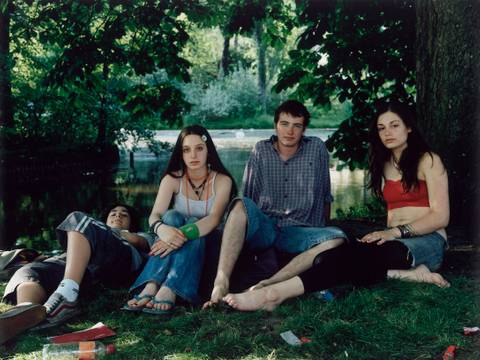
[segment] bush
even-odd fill
[[[214,80],[205,88],[195,83],[184,84],[182,89],[187,101],[192,104],[191,112],[186,115],[187,122],[197,122],[204,123],[228,118],[251,117],[255,116],[260,107],[258,96],[258,90],[255,75],[244,69],[239,69],[225,77]]]
[[[347,210],[339,209],[336,210],[336,217],[338,220],[342,220],[365,219],[374,220],[385,216],[386,212],[385,205],[382,200],[374,197],[369,201],[362,205],[359,205],[355,207],[351,207]]]

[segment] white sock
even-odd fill
[[[76,300],[78,298],[79,288],[79,284],[73,280],[69,279],[63,279],[55,291],[56,292],[62,294],[67,300],[71,302]]]

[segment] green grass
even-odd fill
[[[479,284],[468,278],[453,275],[448,277],[452,284],[450,289],[441,289],[431,285],[407,283],[399,281],[388,281],[369,289],[341,289],[343,294],[332,302],[327,303],[312,296],[306,296],[284,303],[271,313],[264,312],[244,313],[222,309],[203,311],[196,309],[177,307],[173,316],[169,318],[122,312],[118,310],[127,298],[126,291],[108,290],[88,302],[83,316],[62,327],[37,334],[26,333],[12,347],[0,352],[7,358],[20,359],[37,359],[47,336],[83,329],[101,321],[115,330],[118,336],[102,341],[116,344],[117,353],[108,358],[113,359],[285,359],[439,359],[447,346],[454,344],[459,347],[456,359],[480,359],[478,339],[462,335],[462,327],[480,325],[480,304],[476,300],[479,293]],[[291,329],[297,336],[306,336],[313,341],[298,347],[288,346],[278,334]]]

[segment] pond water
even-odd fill
[[[87,173],[82,176],[59,176],[59,180],[46,182],[39,179],[25,184],[9,181],[8,190],[2,200],[5,221],[3,234],[6,238],[4,244],[21,244],[41,250],[51,250],[57,248],[54,228],[71,210],[82,210],[97,216],[100,210],[113,201],[117,200],[131,204],[139,209],[142,216],[144,227],[154,201],[160,179],[169,157],[168,152],[156,157],[140,145],[134,156],[134,167],[130,166],[128,152],[123,152],[117,169],[103,173]],[[212,137],[217,146],[220,157],[235,179],[240,187],[245,163],[255,142],[273,135],[273,130],[211,130]],[[367,195],[364,189],[364,172],[359,170],[355,171],[344,169],[340,171],[336,170],[333,159],[331,163],[331,173],[332,190],[335,200],[332,206],[332,217],[335,217],[336,209],[345,209],[363,203]],[[175,141],[179,131],[160,131],[155,135],[159,140],[173,142]],[[334,130],[320,130],[310,129],[306,135],[320,136],[325,141]]]

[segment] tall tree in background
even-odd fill
[[[259,101],[261,105],[263,113],[266,113],[266,106],[267,108],[266,99],[267,76],[266,71],[266,46],[264,38],[263,21],[259,20],[255,22],[254,29],[255,38],[257,46],[257,65],[258,79],[259,97]]]
[[[11,82],[10,71],[11,67],[10,46],[10,16],[12,8],[12,4],[10,0],[2,0],[0,3],[0,126],[13,127],[13,108],[11,92]]]
[[[352,104],[352,116],[344,121],[327,142],[327,146],[335,155],[352,169],[365,167],[368,143],[367,126],[371,119],[372,110],[378,98],[391,96],[409,103],[413,103],[415,88],[415,56],[414,51],[415,29],[415,12],[413,0],[395,0],[349,1],[329,0],[319,1],[298,1],[300,22],[306,25],[306,29],[300,36],[296,50],[290,52],[290,63],[282,71],[274,90],[280,91],[290,87],[295,88],[294,96],[300,99],[311,99],[315,105],[330,108],[332,98],[338,98],[341,103],[349,99]]]
[[[266,109],[267,74],[266,50],[268,46],[275,46],[284,42],[289,33],[293,23],[288,13],[289,8],[283,0],[243,0],[234,2],[223,0],[209,0],[203,4],[203,10],[196,15],[191,13],[191,20],[206,26],[218,26],[224,38],[222,57],[220,64],[221,74],[228,75],[230,62],[230,40],[236,33],[252,37],[255,41],[257,49],[257,59],[258,97],[264,113]]]
[[[469,213],[475,205],[478,164],[474,151],[478,141],[480,65],[479,10],[480,3],[475,0],[416,1],[408,0],[347,1],[331,0],[319,1],[307,0],[298,2],[302,7],[300,13],[301,21],[308,25],[300,38],[297,49],[290,53],[291,63],[284,69],[276,86],[277,91],[297,85],[295,95],[300,98],[313,100],[314,104],[329,106],[332,97],[337,97],[341,101],[348,99],[352,101],[352,117],[344,121],[327,143],[328,148],[352,168],[365,167],[368,143],[367,129],[373,115],[373,107],[378,99],[392,97],[412,104],[417,96],[419,123],[433,148],[443,156],[450,173],[451,187],[452,221],[465,224],[476,218]]]
[[[181,123],[182,111],[187,107],[180,90],[173,85],[172,79],[188,80],[188,63],[179,54],[188,39],[185,22],[180,15],[187,11],[196,9],[194,1],[170,1],[156,0],[118,1],[96,0],[81,2],[73,0],[62,1],[18,0],[15,4],[11,27],[11,42],[15,44],[16,55],[24,62],[24,71],[15,72],[14,83],[23,88],[17,90],[18,112],[15,117],[19,122],[17,137],[26,143],[50,143],[53,138],[66,144],[96,144],[102,147],[112,143],[121,136],[121,128],[133,134],[146,134],[145,128],[155,128],[153,121],[171,124]],[[26,55],[34,58],[36,62],[25,62]],[[40,71],[31,64],[39,64]],[[31,109],[40,109],[32,115]]]
[[[473,211],[480,201],[478,186],[480,168],[478,155],[480,134],[479,130],[480,122],[480,2],[476,0],[445,0],[439,1],[424,0],[416,2],[417,16],[417,112],[420,125],[429,141],[444,160],[449,173],[451,200],[451,217],[454,222],[463,222],[470,229],[478,223],[478,211]],[[479,239],[478,228],[469,234],[469,239]]]

